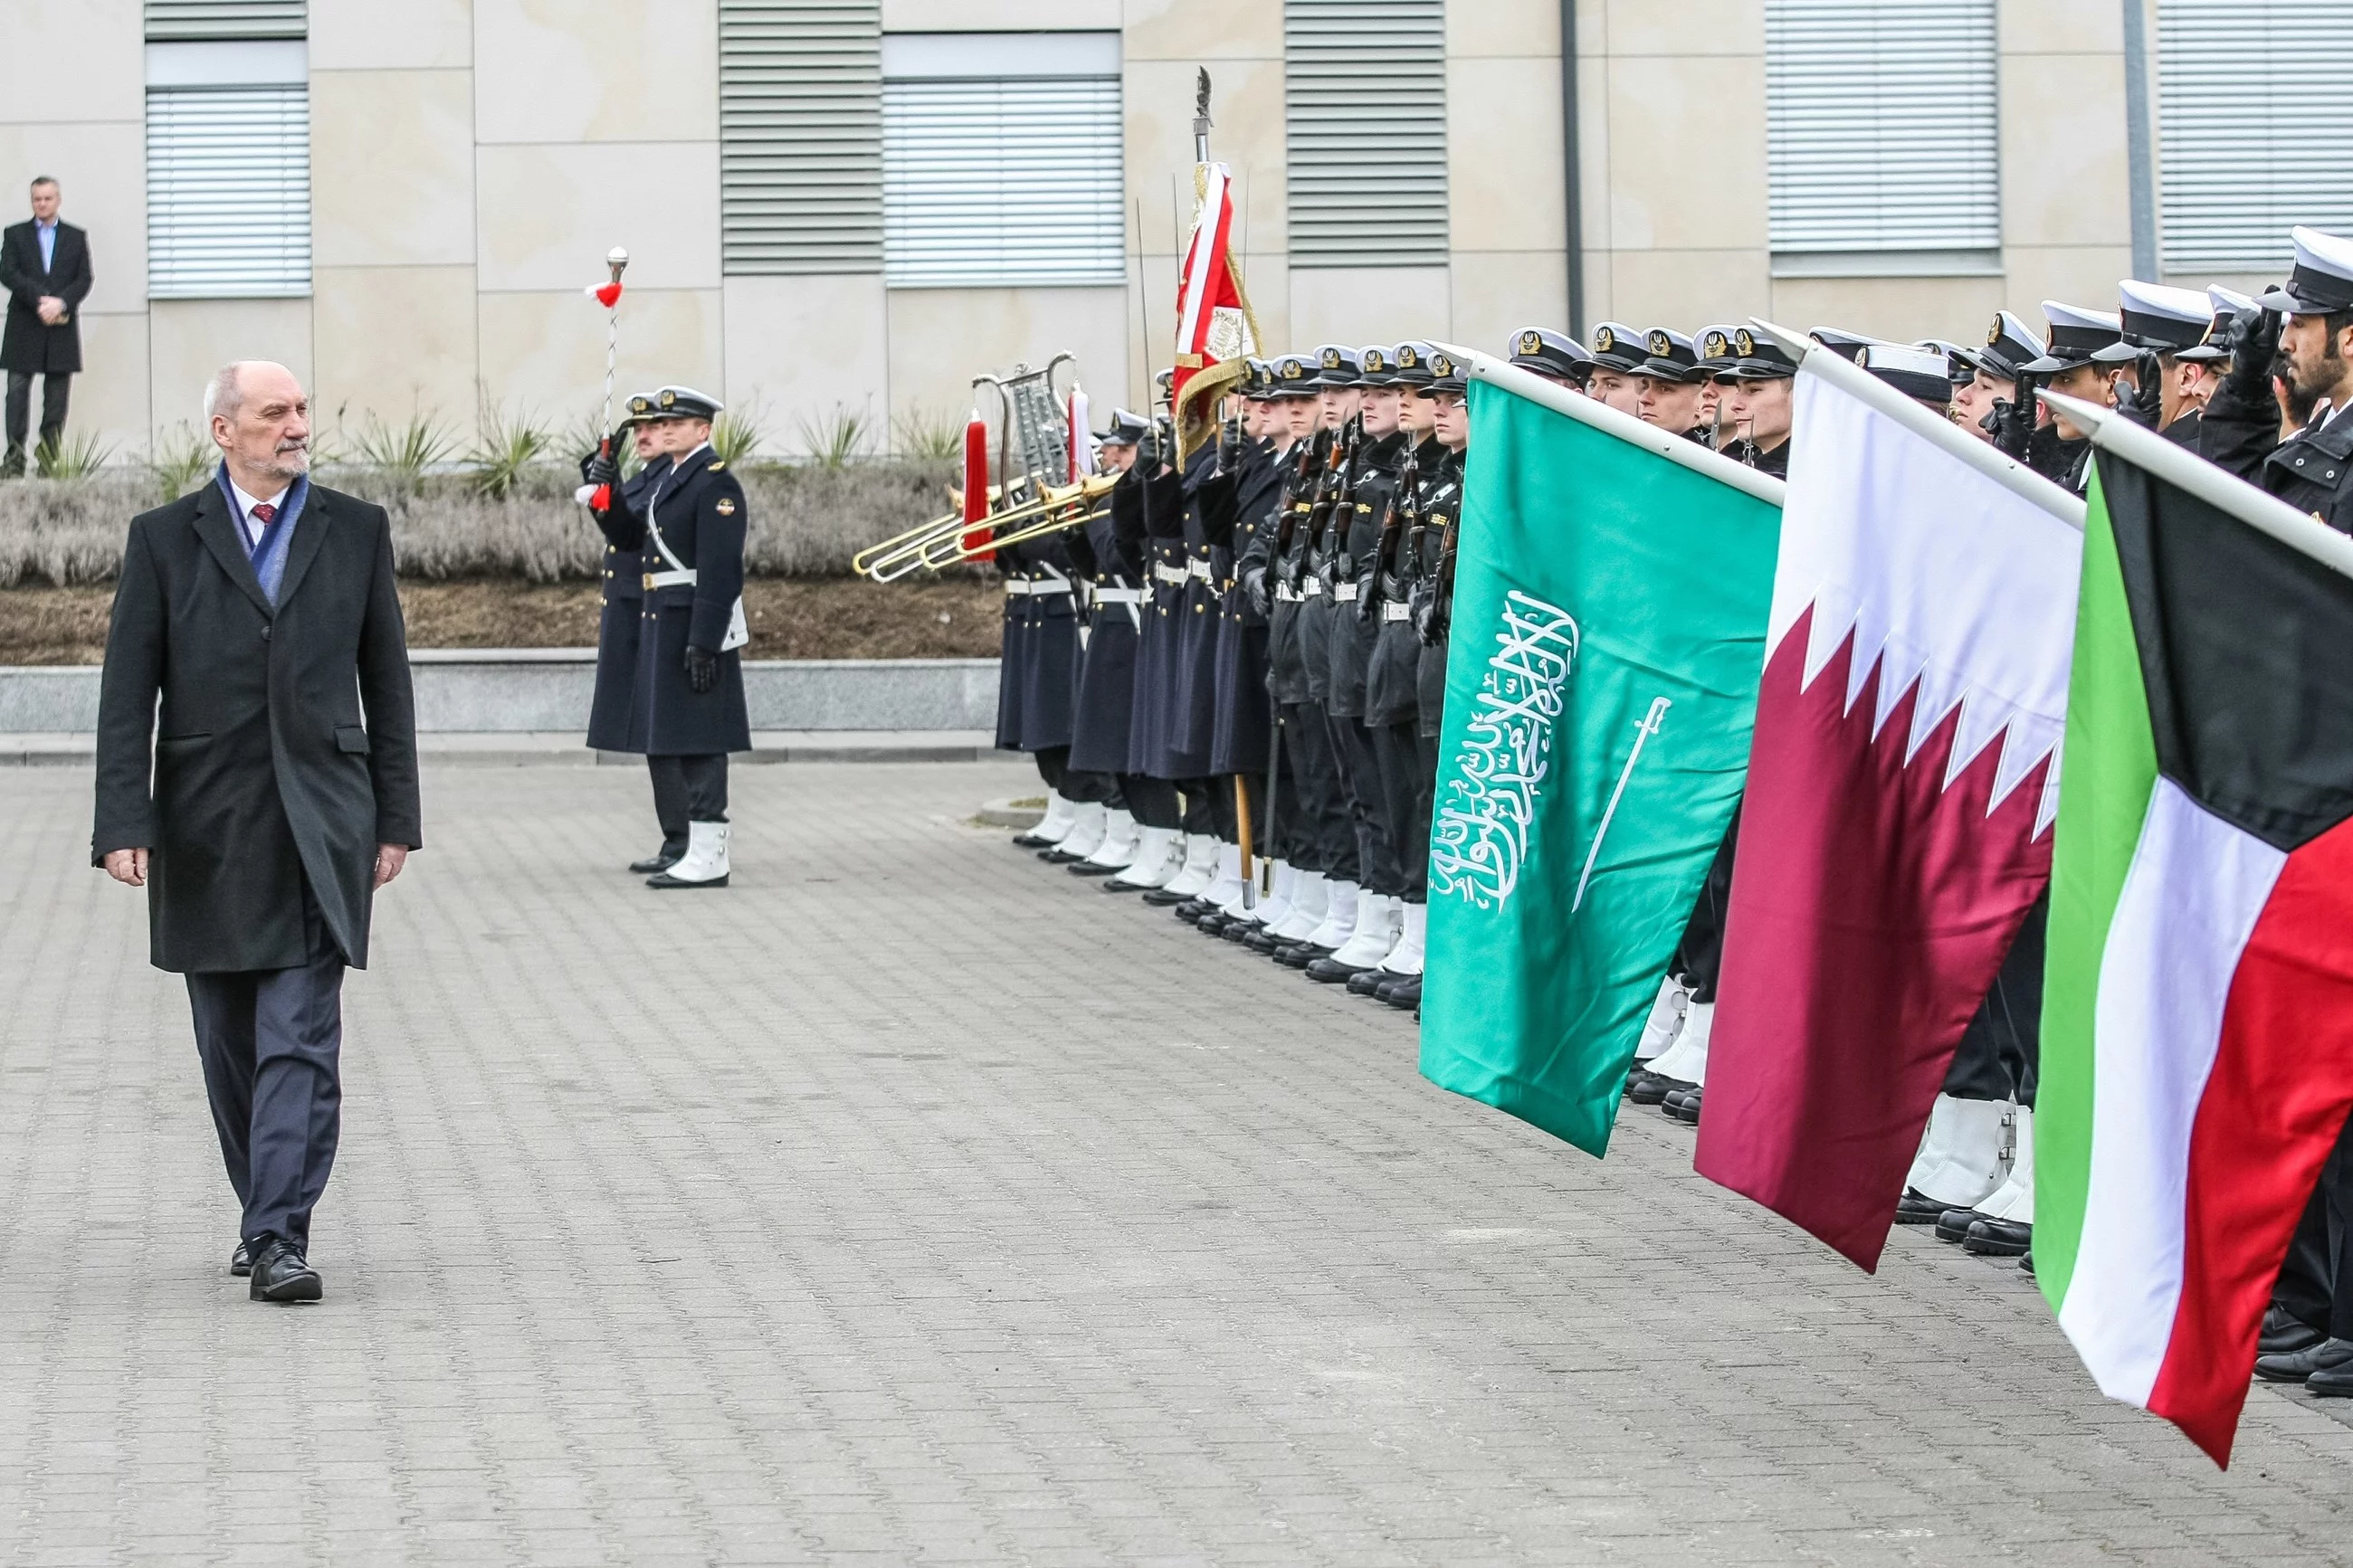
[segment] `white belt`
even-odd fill
[[[1333,595],[1336,602],[1350,603],[1357,600],[1360,584],[1353,580],[1334,584],[1332,590]]]
[[[1297,603],[1303,597],[1300,592],[1278,582],[1275,588],[1275,598],[1278,603]]]
[[[1070,584],[1065,581],[1039,579],[1008,578],[1004,584],[1008,597],[1062,595],[1071,593]]]
[[[1099,588],[1093,589],[1092,599],[1097,604],[1134,605],[1148,602],[1149,591],[1140,588]]]
[[[1183,568],[1172,567],[1155,561],[1152,568],[1155,580],[1165,584],[1180,585],[1188,581],[1190,574]]]
[[[1303,597],[1309,598],[1319,596],[1324,592],[1325,585],[1320,577],[1307,577],[1302,591]]]
[[[1188,562],[1186,574],[1205,584],[1211,582],[1211,569],[1209,561],[1202,559],[1195,559]]]
[[[1382,622],[1403,622],[1410,619],[1411,608],[1409,604],[1392,600],[1385,600],[1380,606]]]
[[[697,572],[690,568],[642,574],[642,588],[648,591],[680,585],[693,585],[697,581]]]

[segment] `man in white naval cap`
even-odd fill
[[[2041,388],[2102,406],[2113,406],[2112,386],[2118,373],[2116,365],[2096,360],[2094,355],[2120,342],[2122,332],[2119,316],[2049,300],[2042,307],[2051,331],[2045,354],[2021,368],[2039,377]],[[2041,470],[2066,489],[2079,495],[2088,487],[2090,466],[2089,431],[2079,429],[2054,409],[2054,425],[2059,439],[2051,468]]]
[[[2211,323],[2211,306],[2205,292],[2126,279],[2119,283],[2120,342],[2093,353],[2094,363],[2124,367],[2134,391],[2128,399],[2119,390],[2118,400],[2126,416],[2194,450],[2199,421],[2180,385],[2179,353],[2203,342]]]
[[[2162,432],[2195,451],[2200,449],[2204,409],[2231,367],[2231,331],[2239,312],[2253,306],[2252,298],[2219,285],[2210,285],[2206,291],[2211,320],[2200,342],[2176,354],[2172,387],[2194,417],[2185,416],[2162,426]]]
[[[2233,322],[2231,370],[2207,407],[2200,440],[2203,456],[2342,531],[2353,532],[2353,240],[2299,226],[2292,234],[2295,261],[2289,280],[2262,295]],[[2285,441],[2279,440],[2280,413],[2271,387],[2275,353],[2291,396],[2313,400],[2313,413],[2302,430]]]

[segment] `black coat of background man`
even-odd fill
[[[308,402],[290,371],[259,362],[227,366],[206,389],[206,419],[225,460],[207,485],[131,522],[102,671],[92,858],[121,882],[148,888],[152,963],[185,975],[216,1131],[243,1215],[232,1274],[250,1273],[254,1300],[317,1300],[322,1285],[306,1261],[311,1212],[325,1186],[339,1133],[340,992],[345,967],[366,967],[372,899],[422,841],[413,700],[387,516],[382,508],[308,482]]]
[[[0,331],[0,371],[5,372],[5,456],[0,459],[0,473],[12,478],[25,473],[32,379],[43,379],[40,447],[53,450],[60,441],[67,413],[71,375],[82,369],[77,312],[93,282],[85,231],[59,219],[60,189],[55,180],[42,176],[31,184],[32,218],[0,233],[0,286],[8,295],[5,331]]]

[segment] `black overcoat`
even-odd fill
[[[622,752],[631,751],[630,722],[643,612],[642,568],[638,545],[614,542],[617,536],[642,537],[642,521],[616,524],[616,512],[630,517],[656,479],[670,468],[670,458],[660,455],[617,488],[620,507],[590,513],[607,538],[602,569],[597,660],[586,744],[599,751]]]
[[[422,844],[412,689],[386,515],[382,508],[314,485],[293,527],[277,605],[272,607],[250,565],[227,498],[217,481],[132,521],[112,613],[102,679],[97,743],[93,865],[116,848],[150,847],[151,962],[170,972],[222,972],[293,967],[308,961],[302,889],[306,878],[333,939],[353,967],[365,967],[377,846]]]
[[[1213,552],[1224,563],[1213,658],[1216,719],[1210,762],[1212,774],[1262,772],[1267,765],[1271,716],[1268,692],[1269,630],[1266,620],[1256,613],[1239,582],[1240,562],[1250,558],[1261,534],[1273,528],[1282,499],[1284,473],[1267,444],[1261,442],[1247,450],[1237,482],[1230,530],[1222,540],[1213,538]]]
[[[0,237],[0,287],[8,296],[5,331],[0,331],[0,371],[33,374],[78,373],[83,368],[78,331],[79,308],[93,284],[85,231],[63,221],[58,222],[50,264],[44,269],[36,225],[29,220],[7,227]],[[52,327],[40,320],[37,304],[43,296],[60,298],[67,306],[67,320]]]
[[[1069,544],[1075,570],[1088,588],[1086,603],[1087,630],[1076,672],[1076,697],[1069,768],[1082,772],[1114,774],[1126,771],[1134,691],[1134,666],[1144,609],[1133,601],[1144,575],[1141,523],[1124,532],[1115,518],[1136,504],[1141,480],[1131,471],[1113,488],[1110,509],[1071,534]]]
[[[656,542],[656,531],[696,582],[646,589],[627,750],[654,755],[708,755],[750,750],[750,731],[739,649],[719,650],[742,593],[748,508],[739,482],[706,445],[682,458],[626,510],[617,504],[607,537],[626,550],[635,545],[641,574],[674,571]],[[717,655],[718,681],[709,692],[693,692],[684,665],[689,646]]]
[[[1031,753],[1071,745],[1080,645],[1071,557],[1061,535],[1047,534],[995,552],[995,562],[1007,584],[1001,645],[997,748]],[[1017,522],[1005,528],[1009,533],[1023,526]]]

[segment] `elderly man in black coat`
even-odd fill
[[[59,218],[60,192],[57,181],[45,176],[35,180],[31,188],[32,218],[0,232],[0,289],[7,297],[5,330],[0,330],[0,371],[5,371],[5,455],[0,458],[0,476],[16,477],[25,472],[25,443],[30,422],[30,389],[35,376],[43,381],[40,445],[49,450],[59,441],[67,414],[70,377],[82,368],[76,312],[93,285],[85,231]]]
[[[345,968],[366,966],[372,899],[422,842],[413,701],[387,518],[383,509],[308,482],[308,403],[295,376],[277,364],[245,363],[225,368],[207,387],[205,414],[225,461],[204,488],[132,521],[112,613],[100,700],[93,859],[121,882],[148,888],[152,963],[185,974],[216,1131],[244,1217],[231,1273],[248,1274],[254,1300],[318,1300],[323,1289],[307,1261],[311,1215],[326,1184],[339,1131],[340,990]]]

